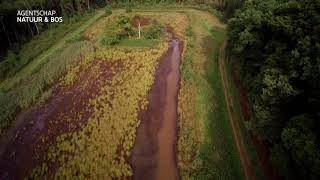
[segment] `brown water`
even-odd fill
[[[173,37],[168,51],[160,60],[158,68],[156,72],[154,84],[152,86],[148,96],[149,104],[146,111],[140,113],[141,125],[137,131],[136,143],[133,148],[131,158],[131,162],[134,172],[133,179],[142,180],[149,180],[153,179],[158,180],[172,180],[179,179],[176,160],[177,123],[177,103],[180,78],[180,68],[182,48],[182,43]]]

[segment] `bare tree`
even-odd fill
[[[140,16],[135,16],[133,20],[133,23],[138,25],[138,34],[140,40],[141,34],[141,20]]]
[[[90,0],[86,0],[87,2],[87,7],[89,11],[90,9]]]

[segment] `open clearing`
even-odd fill
[[[182,9],[165,11],[161,10],[148,11],[138,10],[128,13],[121,9],[113,11],[111,15],[106,16],[103,11],[99,11],[90,19],[35,59],[14,76],[1,83],[0,87],[8,91],[25,91],[32,89],[28,84],[39,79],[37,74],[48,72],[45,77],[53,78],[40,88],[41,94],[34,98],[30,106],[17,109],[13,124],[1,139],[0,160],[0,179],[46,178],[53,179],[139,179],[197,179],[256,179],[254,170],[252,170],[250,157],[242,143],[239,127],[234,125],[232,112],[224,76],[223,64],[219,64],[219,54],[223,56],[221,49],[226,36],[225,25],[210,13],[193,9]],[[137,38],[137,29],[131,20],[138,16],[149,21],[141,27],[142,38]],[[55,60],[53,56],[60,60],[71,59],[56,73],[50,73]],[[118,36],[121,25],[130,22],[133,27],[121,34],[125,38],[113,39]],[[156,33],[160,34],[156,37],[152,37]],[[29,75],[34,78],[24,78]],[[22,94],[25,99],[29,96]]]

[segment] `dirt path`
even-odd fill
[[[221,77],[224,90],[225,98],[227,105],[228,112],[230,119],[230,121],[232,128],[233,135],[235,142],[239,155],[241,164],[245,177],[246,180],[252,180],[256,179],[255,173],[252,166],[249,155],[244,144],[239,125],[237,117],[233,109],[233,101],[231,96],[229,93],[230,91],[228,86],[227,79],[226,68],[224,63],[224,59],[225,53],[224,55],[224,50],[226,46],[226,42],[220,47],[219,68]]]
[[[176,158],[177,124],[177,102],[180,78],[180,68],[182,48],[182,43],[175,39],[173,39],[167,52],[161,59],[157,70],[154,83],[152,86],[148,96],[149,104],[146,111],[145,111],[140,114],[141,124],[137,131],[136,141],[132,151],[131,162],[133,169],[133,179],[142,180],[150,180],[154,179],[161,180],[174,180],[179,178],[177,167]]]

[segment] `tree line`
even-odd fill
[[[320,179],[320,72],[320,1],[314,0],[303,1],[297,0],[255,0],[246,2],[243,7],[238,10],[234,17],[228,21],[228,45],[233,61],[240,71],[241,78],[247,88],[253,117],[250,122],[250,128],[265,141],[270,151],[272,163],[282,176],[286,179]]]

